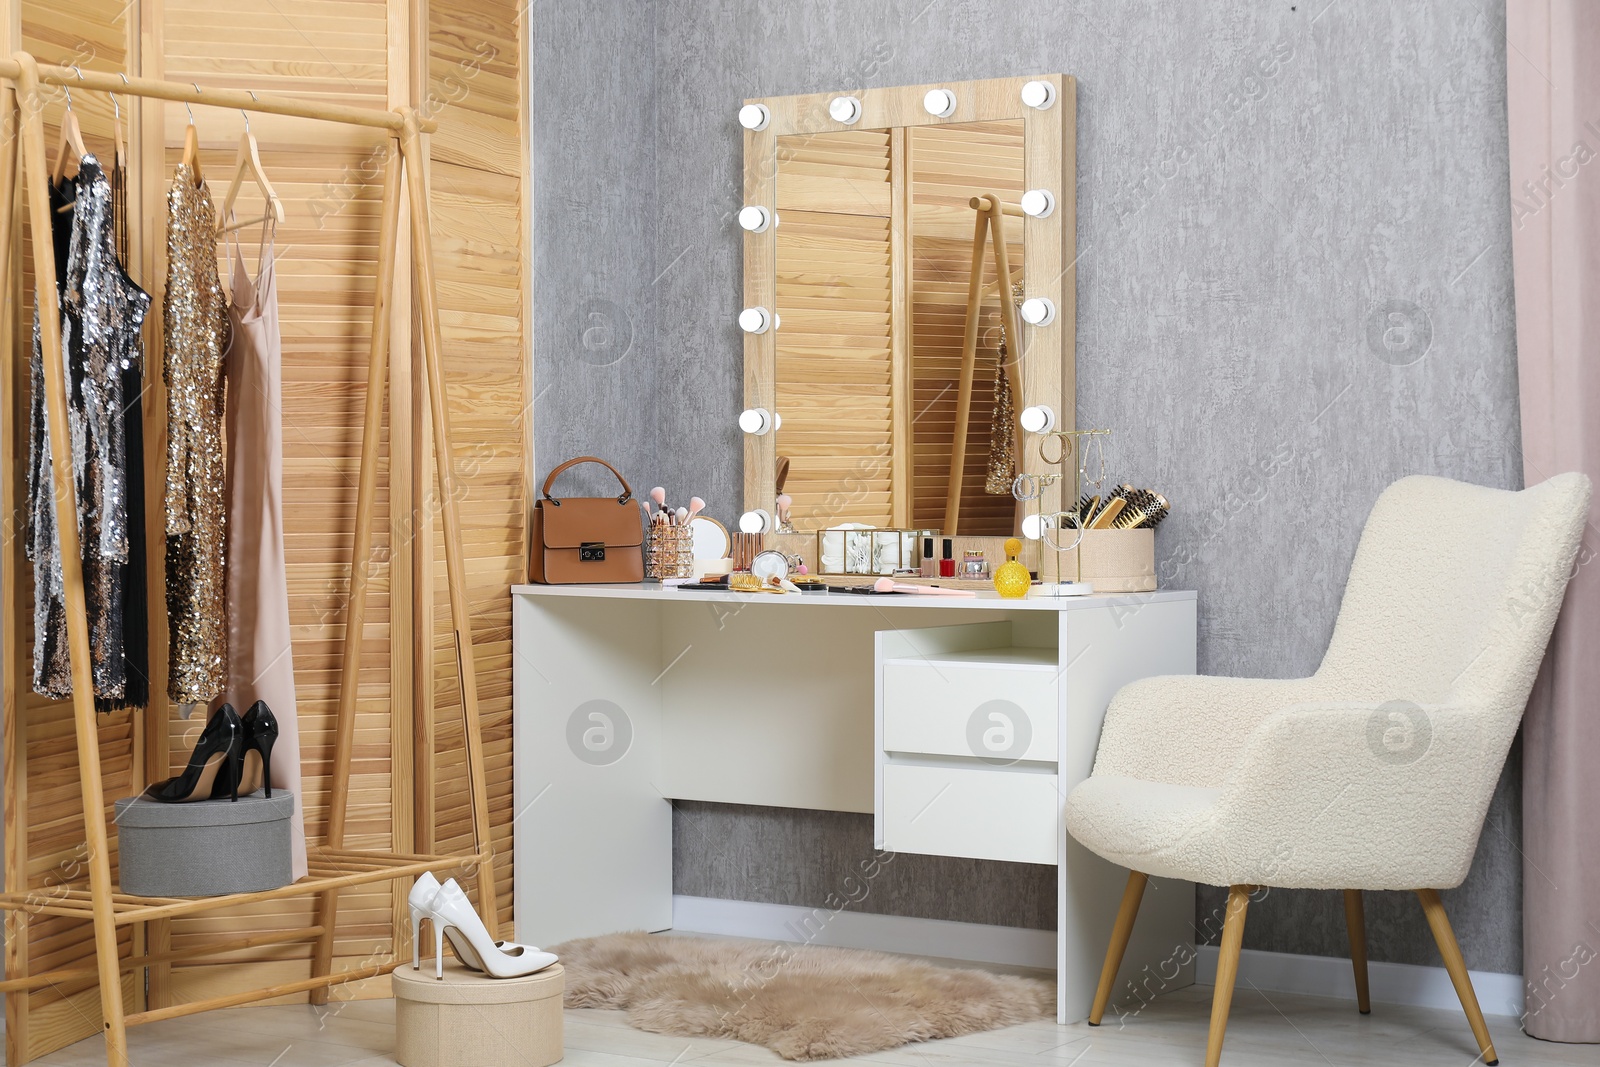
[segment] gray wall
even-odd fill
[[[1059,71],[1079,78],[1078,424],[1114,428],[1113,476],[1160,488],[1176,505],[1157,539],[1163,580],[1201,591],[1201,672],[1286,677],[1313,671],[1327,640],[1360,526],[1377,493],[1396,477],[1422,471],[1512,488],[1520,478],[1506,177],[1503,18],[1498,2],[1356,0],[1199,4],[1186,0],[663,0],[656,2],[536,6],[537,466],[591,449],[621,459],[634,482],[701,493],[724,520],[740,511],[741,447],[732,419],[741,406],[740,243],[728,219],[740,203],[740,134],[732,115],[743,97]],[[683,804],[678,811],[675,874],[678,892],[820,905],[872,843],[866,817]],[[900,856],[858,908],[1026,926],[1049,925],[1053,871]],[[1508,771],[1466,886],[1448,897],[1470,966],[1509,973],[1521,969],[1517,783]],[[1247,947],[1342,955],[1342,910],[1330,895],[1280,892],[1252,910]],[[1368,907],[1374,959],[1436,963],[1428,932],[1412,900],[1381,898]],[[630,341],[597,347],[597,313]],[[1196,908],[1201,927],[1222,898],[1202,890]]]

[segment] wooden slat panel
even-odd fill
[[[913,421],[912,524],[918,527],[941,528],[944,522],[970,270],[975,212],[968,204],[970,197],[990,191],[1015,204],[1023,191],[1023,132],[1021,119],[957,125],[926,126],[909,130],[912,218]],[[999,293],[990,292],[983,304],[966,452],[960,525],[962,535],[1011,535],[1016,510],[1012,497],[985,493],[998,345],[1001,341]],[[1007,219],[1008,248],[1014,280],[1021,280],[1023,258],[1022,219]],[[992,243],[984,259],[984,285],[995,286]]]
[[[777,454],[791,463],[785,490],[794,498],[792,517],[798,528],[817,528],[845,522],[891,524],[892,345],[891,194],[891,134],[878,130],[788,136],[778,139],[776,287],[781,326],[776,335],[776,396],[783,423],[776,440]]]
[[[493,870],[504,937],[512,917],[512,854],[510,586],[526,580],[527,445],[531,428],[531,367],[527,345],[524,201],[523,72],[519,34],[525,6],[512,0],[464,0],[430,6],[428,98],[440,101],[440,131],[431,138],[431,200],[446,374],[458,473],[466,489],[457,505],[465,548],[493,850]],[[435,850],[471,851],[471,835],[460,727],[461,705],[440,535],[432,544],[433,638],[430,676],[418,692],[430,698],[435,750]]]
[[[391,731],[389,633],[387,493],[377,497],[375,595],[368,603],[357,709],[357,751],[345,781],[331,781],[332,744],[360,444],[374,280],[384,139],[378,134],[322,123],[257,115],[250,123],[261,144],[263,163],[285,205],[288,218],[276,235],[279,306],[284,340],[284,484],[290,601],[303,781],[302,809],[313,856],[321,843],[330,788],[345,789],[350,801],[347,846],[394,848],[390,831]],[[206,85],[301,95],[355,106],[388,107],[388,14],[385,0],[343,0],[333,3],[238,0],[223,9],[206,0],[163,0],[161,76]],[[178,1003],[309,976],[309,953],[303,945],[257,952],[278,963],[195,962],[172,965],[172,999]],[[381,885],[341,893],[334,969],[358,966],[374,953],[392,950],[391,886]],[[237,112],[195,108],[204,149],[202,165],[217,199],[225,193],[243,120]],[[314,902],[301,897],[239,920],[257,933],[312,925]],[[164,107],[165,177],[176,164],[188,115],[182,106]],[[174,943],[190,942],[214,923],[213,917],[178,917],[171,922]],[[186,757],[195,727],[175,719],[170,737],[173,766]],[[240,234],[252,272],[256,265],[253,231]]]

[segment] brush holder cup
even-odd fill
[[[1081,580],[1091,583],[1096,593],[1149,592],[1157,588],[1153,529],[1090,529],[1083,532],[1079,546],[1059,553],[1061,580],[1072,581],[1078,576],[1078,556],[1082,557]],[[1070,543],[1077,534],[1068,529],[1059,535],[1064,543]],[[1047,580],[1055,581],[1055,572],[1051,571]]]
[[[694,577],[694,552],[693,535],[690,527],[659,524],[652,524],[648,529],[645,546],[645,577],[659,580],[676,579],[688,579]]]

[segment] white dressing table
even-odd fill
[[[514,588],[514,750],[517,937],[541,944],[631,929],[664,930],[672,924],[671,799],[873,813],[878,848],[1058,865],[1058,1022],[1086,1016],[1127,874],[1071,842],[1060,823],[1061,800],[1091,769],[1105,707],[1118,687],[1144,676],[1195,672],[1196,594],[1182,591],[1025,600],[923,596],[771,595],[674,590],[651,586],[519,586]],[[1190,885],[1152,881],[1117,987],[1156,973],[1165,989],[1193,981],[1193,894]]]

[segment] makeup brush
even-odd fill
[[[689,513],[687,508],[680,506],[674,513],[674,524],[681,526],[686,524]]]
[[[690,498],[688,513],[688,518],[693,519],[706,506],[704,500],[696,495]]]
[[[906,583],[899,583],[888,577],[880,577],[872,586],[877,593],[902,593],[954,597],[976,597],[976,591]]]

